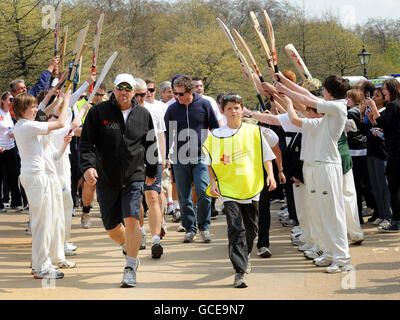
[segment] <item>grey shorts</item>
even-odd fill
[[[143,188],[144,182],[133,182],[122,188],[116,188],[101,184],[96,185],[97,199],[99,204],[102,221],[106,230],[111,230],[121,223],[123,223],[124,218],[132,217],[140,219],[141,213],[141,203],[143,192]]]

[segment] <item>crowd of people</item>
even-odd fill
[[[81,208],[81,228],[91,228],[90,212],[96,195],[99,204],[102,222],[108,235],[121,249],[126,258],[121,287],[135,287],[139,263],[138,252],[146,248],[147,241],[144,222],[147,215],[151,238],[151,256],[158,260],[165,253],[161,241],[167,234],[166,216],[170,215],[172,221],[180,224],[178,230],[184,233],[183,243],[192,243],[198,235],[202,242],[209,243],[213,241],[210,231],[212,219],[219,214],[215,206],[216,198],[221,198],[228,228],[229,256],[235,272],[234,288],[248,287],[246,276],[251,270],[250,256],[256,239],[256,255],[261,258],[271,257],[269,234],[271,219],[270,204],[277,196],[272,192],[280,188],[286,198],[287,208],[279,214],[282,225],[291,228],[291,240],[305,256],[328,273],[353,271],[348,245],[360,245],[365,238],[360,225],[365,223],[364,202],[371,212],[370,222],[381,232],[400,232],[400,186],[396,164],[400,159],[400,83],[395,79],[386,80],[382,88],[376,88],[365,79],[352,86],[341,76],[329,76],[322,82],[317,79],[310,79],[298,84],[294,72],[271,73],[273,84],[266,83],[251,75],[266,99],[266,109],[258,112],[247,109],[241,96],[236,93],[220,93],[215,99],[204,94],[204,85],[201,78],[177,74],[169,81],[160,82],[157,101],[157,83],[152,79],[140,79],[125,73],[117,75],[109,92],[103,83],[89,102],[90,87],[97,79],[93,72],[79,88],[64,88],[58,84],[58,57],[55,57],[29,92],[23,80],[11,80],[10,91],[2,93],[0,115],[1,211],[30,209],[27,233],[32,235],[32,275],[36,279],[65,277],[60,269],[77,267],[67,257],[77,255],[77,247],[70,239],[72,216]]]

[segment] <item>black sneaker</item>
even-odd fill
[[[163,253],[163,248],[160,243],[156,243],[158,244],[153,244],[151,248],[152,256],[152,258],[157,259],[159,259]]]
[[[215,218],[214,219],[219,215],[219,212],[216,210],[212,210],[211,213],[211,218]]]
[[[390,225],[384,226],[379,226],[378,229],[380,232],[391,233],[396,233],[400,232],[400,221],[392,221]]]

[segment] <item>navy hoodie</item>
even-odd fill
[[[179,152],[174,152],[173,163],[181,162],[185,163],[185,159],[196,160],[201,156],[201,152],[202,144],[207,137],[206,133],[208,129],[211,130],[219,127],[219,124],[210,102],[194,92],[194,98],[191,104],[187,106],[180,104],[178,100],[167,108],[164,119],[166,128],[166,159],[168,159],[168,154],[171,146],[174,144],[174,150]],[[177,155],[179,155],[179,159],[177,159]],[[186,148],[181,150],[182,147]]]

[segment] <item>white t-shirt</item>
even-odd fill
[[[279,138],[276,133],[272,130],[268,128],[264,127],[261,127],[261,132],[263,136],[271,148],[275,147],[279,142]]]
[[[158,155],[159,163],[161,163],[162,159],[160,150],[158,134],[163,133],[166,131],[164,116],[165,112],[156,104],[157,103],[151,104],[145,101],[144,106],[150,113],[152,118],[154,128],[156,132],[156,136],[158,149]]]
[[[223,118],[221,113],[218,107],[218,105],[216,101],[211,97],[210,96],[202,95],[202,97],[210,102],[216,117],[218,121],[223,120]]]
[[[302,119],[302,129],[292,124],[288,114],[279,115],[278,119],[283,129],[289,132],[302,132],[302,143],[300,159],[306,162],[320,162],[341,164],[341,157],[338,148],[338,140],[343,132],[345,123],[347,118],[347,112],[344,100],[328,101],[320,100],[317,104],[317,109],[318,113],[325,113],[324,117],[311,119],[309,118]]]
[[[126,125],[127,119],[129,115],[132,110],[132,107],[128,108],[130,109],[125,110],[121,110],[124,120],[124,121]]]
[[[14,139],[9,137],[9,127],[12,131],[13,130],[14,124],[12,120],[11,116],[9,112],[4,112],[4,111],[0,109],[0,147],[1,147],[5,150],[9,150],[15,147]]]
[[[167,104],[157,100],[156,101],[155,99],[153,104],[146,102],[144,103],[147,104],[154,106],[155,109],[161,110],[161,115],[163,120],[168,106]]]
[[[48,122],[40,122],[23,119],[20,119],[16,124],[14,128],[14,133],[19,152],[21,159],[21,175],[25,174],[28,175],[37,175],[45,173],[45,164],[43,152],[43,135],[46,135],[48,131]]]
[[[261,134],[261,138],[263,155],[263,162],[265,162],[271,160],[271,161],[275,159],[275,155],[271,149],[269,144],[266,140],[263,134]],[[212,134],[217,137],[222,138],[230,137],[234,135],[238,130],[239,129],[233,129],[227,126],[222,126],[224,127],[217,128],[212,131]],[[221,197],[221,198],[223,202],[228,201],[234,201],[243,204],[251,203],[253,201],[258,201],[259,199],[259,194],[256,195],[256,196],[251,199],[245,200],[234,200],[227,198]],[[209,165],[210,165],[211,161],[210,160],[208,152],[206,155],[205,163]]]

